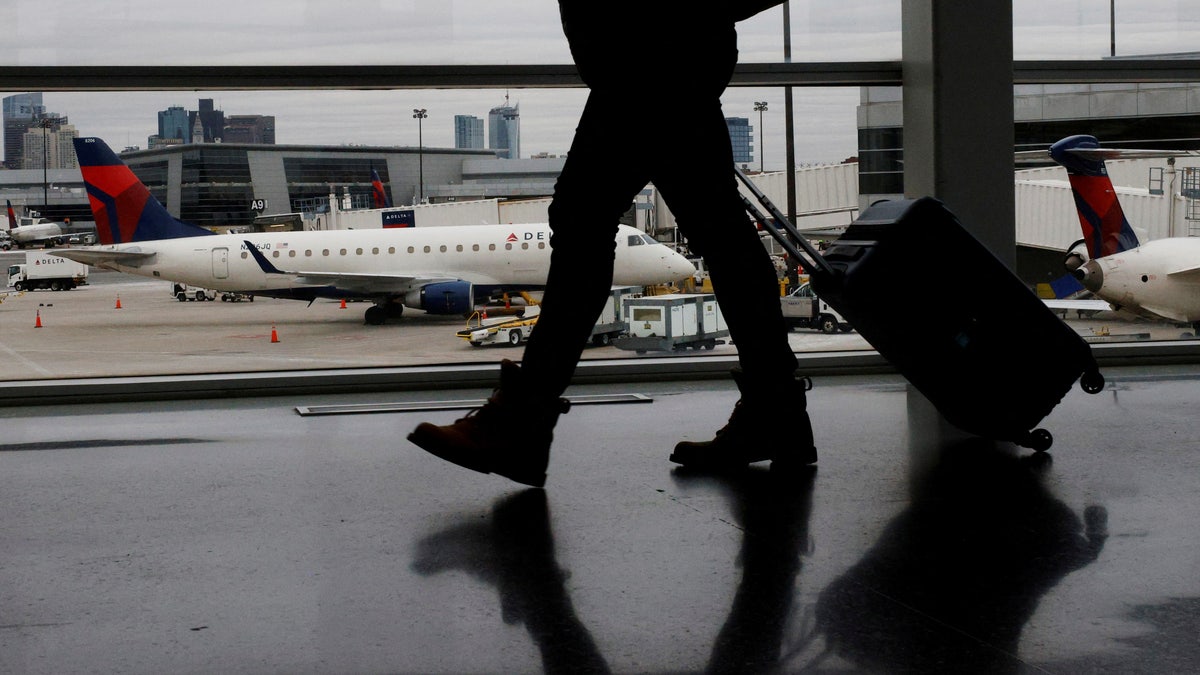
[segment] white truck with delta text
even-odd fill
[[[8,266],[8,287],[18,291],[28,291],[40,289],[58,290],[70,290],[87,283],[88,273],[88,265],[40,251],[28,251],[26,255],[26,263]]]

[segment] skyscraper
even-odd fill
[[[741,117],[725,117],[731,140],[734,160],[737,164],[747,164],[753,161],[753,147],[751,139],[753,128],[749,123],[749,119]]]
[[[182,106],[174,105],[165,110],[158,112],[158,135],[160,139],[173,139],[183,142],[190,139],[191,131],[188,113]]]
[[[25,132],[34,124],[37,116],[45,113],[41,92],[18,94],[3,98],[3,137],[4,165],[11,169],[20,169],[24,155],[23,145]]]
[[[520,123],[519,106],[509,106],[507,95],[505,104],[494,108],[489,111],[489,139],[488,148],[501,151],[497,153],[499,158],[515,159],[520,157]]]
[[[213,99],[199,99],[199,109],[194,113],[193,122],[198,118],[201,128],[202,142],[220,142],[223,138],[223,134],[226,125],[224,111],[215,109]]]
[[[42,113],[33,123],[25,133],[22,145],[23,155],[21,165],[22,169],[61,169],[79,167],[72,140],[79,136],[74,126],[68,123],[68,118],[54,113]]]
[[[275,144],[275,117],[260,115],[229,115],[226,119],[226,124],[223,134],[223,142],[230,143]]]
[[[455,139],[455,148],[462,149],[483,149],[485,145],[484,120],[475,116],[465,115],[454,115]]]

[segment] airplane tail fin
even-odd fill
[[[7,212],[8,225],[8,229],[11,230],[16,227],[16,219],[14,210],[10,200],[6,200]]]
[[[372,168],[371,172],[373,208],[390,208],[392,205],[386,193],[381,179],[376,170]]]
[[[101,244],[125,243],[197,236],[214,234],[210,230],[175,219],[153,196],[148,189],[116,154],[99,138],[74,138],[74,144],[96,226],[98,237]]]
[[[1051,158],[1067,170],[1088,254],[1093,259],[1135,248],[1140,244],[1125,216],[1106,168],[1098,140],[1090,135],[1077,135],[1061,139],[1049,148]]]

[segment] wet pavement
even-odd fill
[[[1094,397],[1075,389],[1045,422],[1056,442],[1046,455],[971,438],[943,426],[897,376],[820,377],[809,401],[822,460],[816,468],[784,475],[757,466],[728,475],[690,474],[666,461],[675,440],[705,438],[724,421],[737,395],[729,381],[619,382],[573,387],[570,395],[644,393],[649,402],[577,405],[559,423],[546,489],[536,490],[446,464],[408,444],[403,436],[421,420],[448,421],[462,414],[456,410],[300,416],[298,406],[482,399],[484,389],[0,408],[0,462],[0,671],[16,673],[120,672],[125,673],[927,672],[1174,673],[1200,670],[1200,428],[1200,367],[1106,368],[1107,387]],[[778,421],[786,426],[794,413],[781,401]],[[513,418],[511,434],[521,436],[523,420]]]

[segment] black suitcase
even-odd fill
[[[1077,379],[1086,393],[1100,392],[1105,384],[1089,346],[966,229],[941,202],[930,197],[880,202],[866,209],[823,254],[819,254],[739,169],[739,178],[774,217],[774,223],[764,217],[750,200],[744,198],[747,208],[795,259],[805,261],[815,293],[846,318],[859,333],[938,409],[946,420],[965,432],[1045,451],[1054,440],[1048,431],[1034,427],[1059,403]]]

